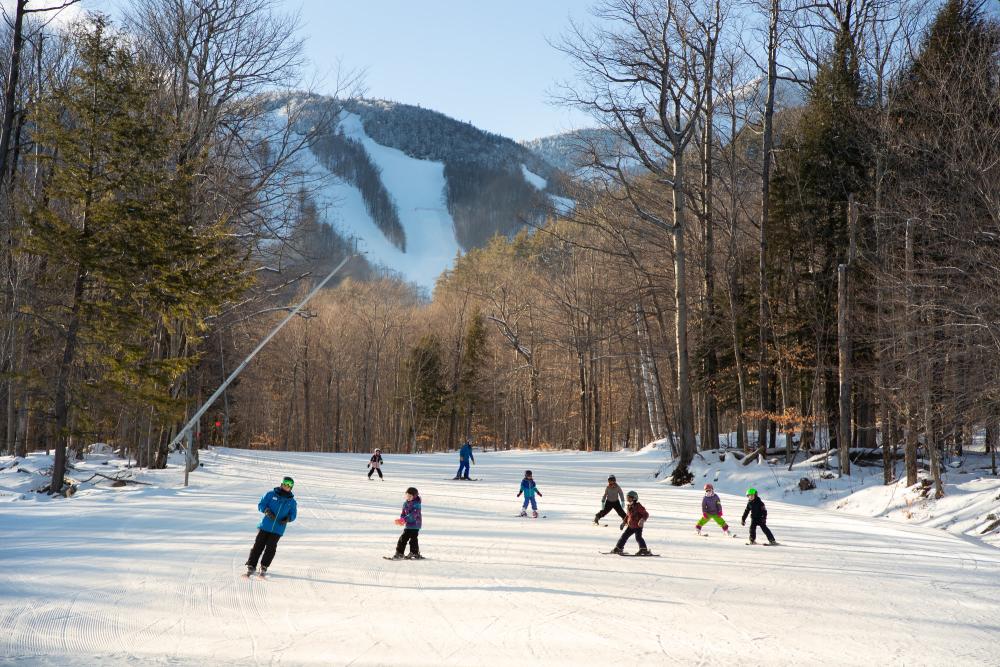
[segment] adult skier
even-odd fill
[[[258,533],[246,563],[248,577],[255,573],[260,559],[260,576],[264,577],[275,556],[277,543],[284,533],[287,524],[294,521],[297,515],[297,503],[292,492],[294,480],[286,475],[279,486],[268,492],[260,499],[257,509],[265,515],[258,524]]]
[[[472,447],[467,439],[459,450],[460,460],[460,464],[458,470],[454,479],[470,480],[470,463],[475,464]]]

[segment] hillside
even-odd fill
[[[562,173],[535,153],[513,141],[420,107],[378,100],[337,100],[311,95],[280,98],[273,103],[275,109],[293,106],[299,111],[299,131],[314,133],[302,166],[318,209],[324,211],[328,221],[345,237],[358,237],[372,264],[380,264],[425,287],[431,287],[438,274],[450,265],[456,254],[482,245],[495,234],[511,235],[527,224],[539,224],[555,205],[563,206]]]

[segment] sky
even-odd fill
[[[280,0],[285,12],[299,12],[306,40],[306,54],[318,76],[316,92],[332,92],[336,82],[336,63],[340,60],[346,68],[365,68],[366,96],[394,100],[435,110],[490,131],[522,141],[594,124],[583,113],[550,104],[550,93],[558,82],[573,78],[571,62],[546,42],[558,40],[568,27],[569,18],[586,19],[590,0],[506,0],[497,3],[484,0],[348,0]]]

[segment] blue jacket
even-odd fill
[[[537,486],[533,479],[524,478],[521,482],[519,491],[517,495],[519,497],[523,493],[526,498],[532,498],[537,493],[540,497],[542,494],[537,490]]]
[[[462,461],[471,460],[472,463],[475,463],[473,453],[472,447],[469,443],[465,443],[460,450],[460,458]]]
[[[268,510],[273,514],[273,518],[265,515],[258,524],[257,528],[273,534],[283,535],[287,523],[295,520],[297,515],[297,503],[292,492],[282,490],[279,486],[266,493],[258,503],[258,510],[263,513]],[[287,522],[281,522],[287,518]]]
[[[406,529],[420,529],[422,525],[422,505],[420,497],[416,496],[411,500],[405,501],[401,513],[400,518],[404,520]]]

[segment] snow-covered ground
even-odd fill
[[[564,665],[648,664],[765,665],[998,665],[996,640],[1000,633],[1000,551],[982,542],[907,520],[861,516],[834,508],[859,496],[820,486],[810,500],[789,491],[778,466],[699,460],[696,487],[674,488],[654,478],[665,453],[649,447],[638,453],[523,452],[476,453],[475,482],[450,481],[458,464],[454,454],[385,456],[385,482],[365,478],[367,456],[220,450],[203,452],[203,466],[183,489],[178,467],[139,475],[153,486],[83,487],[73,499],[50,499],[27,491],[40,477],[22,472],[46,464],[39,454],[13,467],[11,458],[0,459],[0,536],[0,664],[107,664]],[[240,578],[258,518],[256,500],[285,474],[295,476],[300,515],[281,540],[269,581]],[[609,472],[627,489],[635,489],[651,515],[644,537],[660,558],[622,558],[598,553],[612,548],[619,531],[613,513],[602,528],[590,524]],[[422,492],[424,522],[419,542],[426,561],[385,561],[400,531],[393,523],[410,484]],[[779,547],[746,546],[738,520],[745,502],[737,494],[748,481],[760,487]],[[727,539],[710,524],[708,538],[694,535],[703,482],[717,477],[726,515],[742,539]],[[517,485],[525,468],[533,469],[544,519],[518,519]],[[98,457],[72,473],[76,479],[118,468]]]

